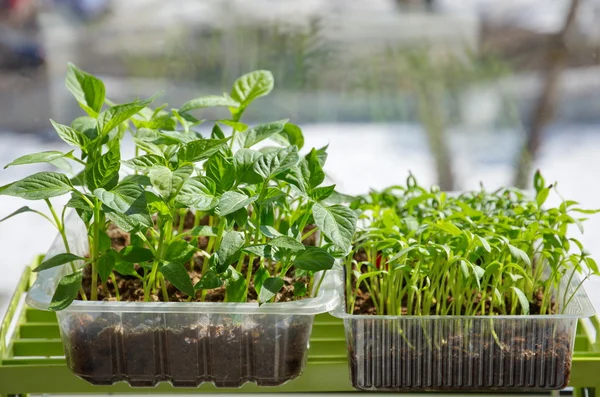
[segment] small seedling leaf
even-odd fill
[[[284,280],[278,277],[269,277],[264,280],[262,287],[261,287],[258,299],[259,303],[264,303],[269,301],[276,296],[279,291],[280,291],[284,284]]]
[[[77,296],[82,283],[82,271],[77,271],[77,272],[64,276],[60,281],[54,293],[48,308],[53,311],[59,311],[64,309],[70,305]]]
[[[52,172],[41,172],[28,176],[1,189],[0,190],[0,195],[6,195],[18,197],[29,200],[40,200],[54,197],[61,196],[73,190],[73,186],[67,176],[63,174]]]
[[[328,270],[332,268],[335,261],[335,258],[324,249],[319,247],[306,247],[306,249],[298,254],[294,260],[294,266],[298,269],[315,272],[323,270]]]
[[[85,259],[79,256],[70,253],[61,253],[45,260],[38,266],[31,271],[38,272],[66,264],[74,261],[81,260]]]
[[[65,85],[75,98],[83,110],[87,112],[90,116],[95,117],[100,113],[105,99],[105,87],[103,82],[94,76],[78,68],[73,63],[68,63]]]
[[[326,207],[319,203],[315,203],[312,209],[313,216],[316,224],[319,228],[330,240],[342,250],[346,252],[350,249],[356,226],[358,216],[353,210],[341,205],[334,205]]]
[[[223,280],[216,275],[213,269],[208,269],[206,273],[202,277],[194,286],[194,290],[201,290],[205,289],[205,290],[217,288],[221,287],[223,284]]]
[[[159,270],[169,282],[179,290],[185,293],[190,296],[194,296],[195,292],[194,287],[185,267],[182,264],[174,262],[170,262],[163,265]]]

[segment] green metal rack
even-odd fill
[[[154,388],[137,389],[121,383],[110,386],[93,386],[73,375],[66,365],[55,313],[41,311],[26,307],[24,298],[32,282],[32,275],[28,267],[23,273],[17,289],[11,300],[6,316],[0,325],[0,396],[4,397],[34,393],[64,394],[149,393],[162,393],[167,394],[209,392],[336,392],[353,391],[349,379],[343,324],[340,320],[325,314],[316,317],[310,342],[307,366],[302,376],[279,387],[260,387],[249,383],[238,389],[217,389],[210,383],[194,389],[174,388],[169,383],[163,383]],[[576,396],[595,396],[597,389],[600,397],[600,317],[596,316],[589,322],[580,322],[578,329],[570,386],[574,387]]]

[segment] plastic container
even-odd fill
[[[255,303],[157,303],[76,301],[66,309],[57,313],[68,366],[78,376],[95,385],[109,385],[123,380],[133,386],[154,386],[160,382],[167,381],[179,387],[195,387],[204,382],[211,382],[220,387],[239,387],[248,381],[263,386],[275,386],[280,385],[300,375],[304,368],[314,315],[332,310],[338,303],[339,295],[335,287],[341,280],[341,268],[328,271],[317,296],[290,303],[267,303],[259,306]],[[27,297],[27,304],[46,311],[59,280],[71,270],[66,267],[58,267],[40,272]],[[70,240],[71,251],[82,256],[88,251],[84,226],[76,219],[69,219]],[[62,242],[58,237],[48,253],[48,258],[64,250]]]
[[[534,391],[562,389],[568,385],[578,319],[593,316],[594,310],[582,287],[561,315],[495,316],[396,316],[348,315],[341,303],[331,314],[344,320],[352,385],[357,389],[369,391]],[[579,280],[574,280],[569,288],[573,291]]]

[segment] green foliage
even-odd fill
[[[347,309],[352,314],[359,291],[369,297],[378,314],[393,315],[482,315],[549,314],[564,310],[575,293],[564,287],[580,272],[586,278],[599,271],[579,241],[567,234],[569,225],[580,225],[585,219],[577,217],[576,201],[564,201],[557,207],[542,207],[554,187],[546,184],[538,172],[533,183],[537,190],[533,199],[517,189],[502,189],[492,192],[483,190],[450,195],[434,187],[428,190],[418,185],[414,177],[409,175],[406,187],[397,186],[354,199],[350,208],[361,210],[364,227],[355,234],[352,252],[345,258]]]
[[[274,302],[289,276],[293,279],[295,298],[301,298],[309,292],[315,272],[331,270],[339,250],[348,250],[357,220],[356,212],[340,205],[327,205],[322,202],[334,193],[334,186],[320,186],[324,180],[325,149],[313,149],[304,157],[298,153],[305,143],[301,128],[284,120],[249,127],[239,120],[253,101],[270,93],[274,85],[272,73],[261,70],[249,73],[236,80],[229,95],[199,97],[187,102],[179,109],[166,110],[166,104],[154,109],[149,108],[154,98],[123,104],[113,104],[105,98],[104,83],[69,63],[66,85],[87,115],[76,119],[70,126],[52,122],[57,134],[75,149],[70,152],[43,152],[20,157],[8,166],[46,162],[54,165],[83,166],[83,170],[73,177],[57,172],[37,173],[0,188],[0,193],[30,200],[45,200],[52,217],[40,213],[55,225],[63,239],[66,251],[43,262],[35,271],[70,265],[71,272],[60,281],[51,305],[54,310],[65,309],[78,295],[91,300],[97,300],[99,286],[108,297],[111,293],[108,283],[114,284],[117,275],[143,280],[145,302],[160,296],[164,302],[169,299],[168,286],[173,286],[192,300],[203,300],[210,289],[225,288],[225,302],[247,302],[253,283],[259,303]],[[57,215],[49,198],[71,194],[67,207],[74,208],[88,229],[89,252],[84,259],[72,254],[66,238],[64,218]],[[227,107],[232,119],[217,121],[208,137],[193,130],[202,121],[189,114],[207,107]],[[107,230],[112,225],[130,233],[130,244],[118,252],[112,246]],[[121,141],[127,133],[131,134],[136,146],[134,159],[121,159]],[[86,297],[82,287],[82,271],[75,267],[76,260],[91,268],[91,296]],[[317,230],[316,226],[322,230],[316,246],[305,246],[304,241]],[[37,212],[23,206],[2,221],[20,213]],[[275,146],[266,151],[256,147],[268,140]],[[193,215],[193,226],[183,220],[190,211]]]

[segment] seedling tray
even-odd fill
[[[55,313],[28,308],[24,303],[27,292],[32,282],[32,277],[29,267],[24,272],[11,302],[6,316],[0,325],[0,397],[33,393],[67,394],[131,393],[154,394],[240,392],[330,392],[353,391],[349,375],[343,321],[326,314],[316,316],[311,337],[307,365],[303,375],[279,387],[260,387],[250,383],[236,389],[215,388],[212,384],[206,383],[197,388],[175,388],[168,383],[161,383],[155,388],[133,388],[123,382],[110,386],[94,386],[72,374],[67,367]],[[577,331],[570,386],[575,388],[575,395],[584,395],[584,389],[593,392],[600,389],[600,317],[596,316],[591,322],[581,321]]]

